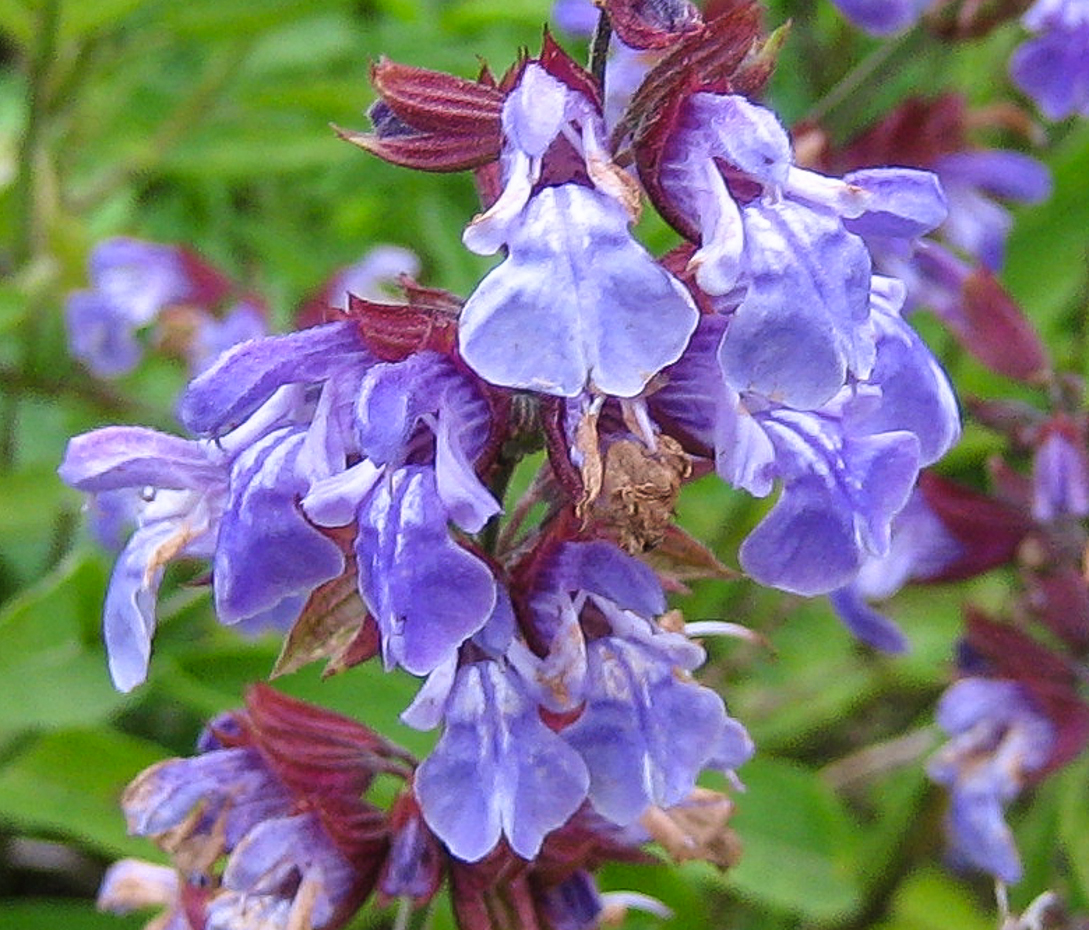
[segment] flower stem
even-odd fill
[[[605,80],[605,68],[612,32],[611,23],[605,9],[601,9],[597,23],[590,44],[589,70],[604,94]]]
[[[11,255],[12,268],[18,273],[29,264],[40,247],[44,224],[39,212],[39,181],[40,141],[50,105],[48,84],[55,55],[59,16],[59,0],[46,0],[41,7],[36,34],[37,45],[29,62],[26,121],[18,152],[17,171],[13,193],[15,220],[15,232]],[[19,394],[5,391],[0,412],[0,468],[9,469],[15,461],[18,429]],[[38,314],[31,313],[21,322],[20,333],[22,340],[19,356],[23,370],[30,370],[39,329]]]
[[[49,104],[47,89],[51,66],[55,56],[59,11],[59,0],[46,0],[42,5],[36,32],[38,44],[29,63],[26,124],[19,148],[14,194],[17,229],[12,254],[12,267],[19,268],[31,259],[40,230],[40,224],[37,212],[37,165],[39,154],[39,143]]]
[[[902,80],[904,74],[910,71],[909,63],[932,57],[945,48],[931,41],[928,33],[923,28],[915,28],[879,46],[831,87],[810,109],[804,119],[819,124],[834,136],[849,136],[859,129],[859,120],[868,118],[867,104],[874,96],[874,88],[883,88]]]

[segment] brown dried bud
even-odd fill
[[[594,519],[615,532],[619,545],[630,553],[636,554],[660,544],[673,520],[676,501],[682,482],[691,472],[690,460],[679,444],[669,436],[658,436],[656,450],[651,450],[640,441],[620,440],[610,443],[605,452],[600,494],[593,503]]]
[[[640,823],[665,850],[675,862],[703,860],[725,870],[737,864],[741,857],[741,842],[736,833],[726,825],[735,808],[732,801],[721,793],[697,787],[685,801],[669,809],[650,807],[642,816]]]
[[[322,584],[312,592],[300,615],[285,639],[270,678],[292,673],[312,662],[327,658],[326,674],[331,674],[370,658],[378,652],[377,630],[358,593],[358,573],[353,545],[354,533],[347,527],[326,532],[339,545],[345,558],[345,568],[341,575]],[[359,656],[358,643],[365,630],[373,632],[370,654]],[[345,661],[350,651],[356,660],[349,663]]]

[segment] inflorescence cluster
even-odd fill
[[[107,907],[163,902],[170,929],[340,927],[371,895],[425,905],[445,880],[462,927],[590,928],[608,906],[654,903],[600,895],[592,874],[605,861],[639,859],[646,841],[725,865],[736,855],[723,828],[732,802],[696,784],[708,769],[734,776],[754,747],[719,695],[693,677],[706,658],[697,637],[735,630],[725,622],[684,623],[644,552],[693,570],[718,563],[673,521],[680,487],[710,470],[734,488],[777,500],[739,548],[740,567],[756,582],[800,595],[829,595],[850,630],[876,648],[903,649],[903,633],[869,605],[909,580],[965,577],[1008,559],[1031,528],[1089,511],[1082,422],[1065,417],[1037,427],[1037,473],[1014,539],[974,517],[957,524],[956,488],[921,473],[958,440],[960,410],[944,371],[902,314],[918,304],[938,305],[951,329],[985,358],[999,352],[972,328],[982,287],[992,286],[1009,220],[993,198],[1044,197],[1047,174],[1025,156],[971,149],[962,131],[908,160],[889,150],[897,124],[835,152],[810,125],[804,161],[774,112],[757,102],[783,36],[764,34],[755,3],[722,4],[704,17],[686,3],[606,0],[598,27],[615,30],[614,56],[585,70],[546,33],[539,53],[470,80],[383,60],[373,66],[372,130],[340,134],[380,158],[418,171],[474,171],[483,206],[462,234],[466,249],[503,258],[465,298],[417,283],[414,256],[396,251],[333,283],[297,332],[265,336],[263,317],[217,274],[184,251],[125,240],[103,245],[92,260],[92,290],[74,295],[68,312],[74,352],[102,375],[136,364],[138,327],[184,318],[193,379],[177,407],[188,438],[132,426],[107,427],[72,439],[60,476],[133,525],[110,580],[103,622],[112,678],[122,691],[144,682],[152,654],[157,593],[169,562],[205,559],[220,623],[286,634],[285,663],[324,658],[339,670],[372,658],[423,680],[402,720],[440,735],[430,755],[418,760],[360,724],[255,686],[242,709],[210,723],[194,758],[166,761],[137,777],[122,802],[132,832],[156,838],[174,857],[176,871],[126,861],[113,869],[101,894]],[[952,792],[951,824],[959,856],[1010,881],[1020,870],[1001,810],[1029,776],[1057,763],[1056,704],[996,660],[1001,629],[977,617],[973,659],[938,711],[953,740],[930,769]],[[663,257],[652,256],[631,231],[647,201],[684,241]],[[840,4],[876,31],[901,28],[922,4]],[[951,98],[917,107],[907,125],[962,125],[963,104]],[[523,502],[503,500],[514,467],[542,449],[541,466]],[[392,806],[377,807],[366,794],[380,774],[398,783]],[[1063,4],[1038,2],[1026,22],[1053,28]],[[1029,46],[1014,58],[1018,79],[1043,81]],[[872,6],[896,7],[896,21],[865,19]],[[384,296],[373,282],[397,278],[399,297]],[[999,161],[1009,183],[987,186]]]

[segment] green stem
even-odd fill
[[[604,97],[606,60],[612,33],[611,23],[605,10],[601,9],[598,21],[592,37],[590,46],[589,69],[601,90]]]
[[[59,0],[45,0],[41,8],[37,32],[38,44],[29,65],[26,122],[19,148],[14,193],[17,229],[12,253],[12,264],[17,269],[27,263],[34,252],[40,232],[40,224],[37,212],[37,168],[42,130],[48,115],[48,83],[51,66],[55,57],[59,9]]]
[[[12,267],[18,273],[29,264],[41,245],[43,221],[39,214],[38,177],[42,131],[48,119],[50,102],[48,88],[52,64],[55,58],[59,16],[59,0],[45,0],[40,10],[37,33],[37,45],[29,64],[26,121],[18,152],[17,171],[13,194],[16,227],[11,256]],[[14,463],[17,450],[19,403],[18,393],[4,391],[0,427],[0,468],[7,470]],[[30,314],[21,327],[22,342],[20,352],[21,366],[28,371],[32,364],[38,328],[37,314]]]
[[[503,503],[512,476],[520,459],[512,457],[501,457],[489,488],[497,501]],[[500,515],[496,514],[484,528],[479,537],[481,545],[485,552],[495,553],[500,530]]]
[[[818,123],[834,136],[845,136],[858,129],[860,114],[865,117],[864,109],[867,98],[874,98],[873,88],[883,88],[903,73],[904,66],[910,61],[935,50],[934,43],[928,43],[928,34],[921,28],[917,28],[879,46],[843,77],[809,109],[804,120]]]

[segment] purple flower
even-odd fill
[[[145,679],[155,625],[155,601],[166,563],[180,556],[209,556],[214,552],[216,526],[222,513],[227,491],[227,470],[218,451],[197,443],[135,427],[111,427],[73,438],[59,472],[62,479],[80,490],[112,499],[120,492],[143,495],[136,509],[136,529],[118,557],[107,593],[103,617],[103,633],[114,683],[121,691],[129,691]]]
[[[928,506],[924,495],[916,487],[905,506],[892,520],[889,550],[882,556],[867,555],[854,581],[829,595],[830,600],[841,620],[854,635],[870,646],[889,652],[904,652],[908,646],[907,640],[895,623],[870,606],[871,601],[884,601],[892,596],[909,581],[934,577],[963,554],[963,548]]]
[[[871,34],[883,36],[896,33],[914,24],[932,0],[833,0],[843,15],[860,28]]]
[[[516,672],[491,660],[462,666],[446,698],[443,714],[445,730],[434,750],[418,769],[415,788],[427,824],[459,859],[474,863],[489,853],[503,835],[516,855],[533,860],[549,832],[563,825],[580,806],[586,795],[589,777],[583,760],[561,737],[542,723],[536,703],[527,693]],[[405,713],[405,721],[418,725],[425,722],[410,710]]]
[[[796,409],[754,390],[737,391],[724,374],[723,348],[738,317],[714,314],[704,317],[683,359],[668,370],[669,382],[647,401],[652,414],[676,425],[714,453],[717,471],[726,481],[759,497],[770,493],[777,479],[784,485],[779,501],[740,547],[741,566],[759,582],[804,595],[827,593],[852,582],[868,554],[881,556],[889,551],[891,520],[905,504],[920,466],[939,458],[959,436],[959,414],[949,382],[925,346],[897,314],[904,290],[891,279],[875,278],[869,300],[870,318],[862,333],[870,339],[873,359],[866,378],[845,384],[833,398],[812,409]]]
[[[136,427],[108,427],[73,439],[58,473],[68,484],[94,495],[139,494],[133,534],[119,556],[107,593],[103,625],[114,683],[127,692],[145,679],[155,625],[155,598],[166,564],[179,557],[207,558],[213,561],[213,583],[218,619],[250,629],[284,628],[294,620],[312,589],[344,570],[341,549],[305,519],[297,502],[314,481],[346,466],[345,402],[337,385],[352,386],[350,378],[314,392],[308,383],[349,364],[366,365],[371,360],[348,323],[286,337],[248,343],[233,350],[191,387],[181,406],[200,425],[210,407],[208,422],[213,429],[230,421],[238,425],[212,439],[187,440]],[[302,364],[308,345],[326,351],[308,367]],[[269,368],[280,372],[281,380],[273,382],[266,377]],[[291,369],[284,365],[294,356],[301,362]],[[260,357],[263,368],[257,372],[254,356]],[[338,344],[344,354],[329,350]]]
[[[635,559],[604,542],[568,543],[559,549],[538,581],[531,601],[535,625],[551,642],[550,654],[538,665],[515,653],[516,660],[531,676],[542,704],[558,712],[582,705],[581,715],[559,735],[582,756],[590,776],[588,798],[596,811],[621,826],[634,822],[650,805],[670,808],[688,796],[701,769],[739,766],[751,753],[751,743],[743,729],[727,715],[721,697],[692,680],[690,673],[704,661],[703,650],[680,633],[664,631],[655,621],[665,606],[660,586],[652,572]]]
[[[197,287],[183,252],[177,247],[124,238],[102,241],[92,252],[89,263],[92,289],[73,293],[67,301],[66,318],[70,350],[98,376],[114,377],[132,370],[143,352],[135,337],[136,331],[154,320],[164,308],[190,300],[197,294]]]
[[[1046,199],[1051,193],[1050,173],[1045,166],[1035,159],[1017,152],[1004,150],[967,150],[939,156],[930,166],[939,178],[949,205],[949,216],[936,233],[947,242],[992,271],[998,271],[1003,265],[1005,242],[1013,223],[1008,210],[996,203],[995,198],[1025,203],[1035,203]]]
[[[195,757],[167,760],[144,771],[127,789],[121,801],[131,833],[157,838],[187,878],[178,895],[189,893],[189,908],[174,908],[175,918],[184,910],[201,928],[231,928],[251,925],[285,930],[298,926],[319,928],[341,926],[373,888],[388,847],[386,817],[359,797],[380,772],[406,778],[405,754],[355,722],[258,687],[248,694],[246,711],[227,714],[215,721],[201,739],[201,753]]]
[[[503,836],[516,855],[533,859],[550,833],[564,825],[586,799],[601,817],[621,826],[631,825],[652,805],[668,807],[686,800],[703,768],[733,769],[751,756],[752,742],[715,693],[694,683],[689,673],[703,662],[704,651],[680,633],[663,631],[654,619],[666,610],[662,588],[650,570],[609,543],[589,542],[561,544],[540,567],[528,599],[533,635],[550,646],[545,657],[537,657],[516,635],[504,608],[474,637],[460,659],[451,656],[433,672],[402,719],[419,730],[445,725],[441,739],[417,772],[416,789],[425,821],[458,858],[474,862],[488,855]],[[579,716],[567,726],[545,726],[541,713]]]
[[[398,363],[377,364],[351,321],[342,321],[281,337],[249,341],[229,351],[191,385],[181,401],[182,418],[206,439],[191,441],[130,427],[101,430],[73,440],[60,474],[65,481],[92,494],[147,491],[136,518],[138,528],[119,558],[107,599],[105,628],[115,682],[126,691],[145,678],[154,624],[154,599],[166,563],[181,555],[212,559],[216,612],[223,623],[287,629],[317,586],[344,571],[343,551],[319,527],[355,526],[359,591],[380,626],[386,661],[426,675],[497,611],[500,596],[489,566],[449,537],[448,521],[476,533],[500,508],[473,470],[490,434],[490,410],[474,379],[437,351],[419,352]]]
[[[351,435],[360,462],[315,481],[301,503],[309,518],[321,526],[357,525],[355,544],[360,593],[379,626],[386,665],[399,664],[415,674],[427,674],[443,662],[469,637],[486,623],[498,606],[499,593],[490,567],[450,538],[447,524],[451,520],[468,532],[478,532],[500,507],[474,472],[472,463],[482,451],[490,426],[488,407],[474,382],[446,357],[434,352],[422,352],[398,363],[375,365],[361,380],[355,406]]]
[[[1058,120],[1073,115],[1089,115],[1089,9],[1083,0],[1037,0],[1022,18],[1024,26],[1037,35],[1016,49],[1010,61],[1010,74],[1015,84],[1035,101],[1042,113],[1051,120]]]
[[[938,724],[952,737],[927,766],[930,777],[950,790],[951,798],[947,824],[954,860],[990,872],[999,880],[1012,883],[1020,880],[1022,870],[1013,837],[1003,818],[1003,809],[1017,796],[1029,777],[1040,771],[1048,761],[1055,739],[1054,727],[1035,706],[1025,687],[1011,681],[967,677],[953,685],[942,698],[937,711]]]
[[[1065,517],[1083,518],[1089,514],[1089,464],[1083,440],[1067,421],[1059,420],[1046,429],[1042,440],[1035,450],[1032,477],[1032,515],[1041,522],[1049,522]]]
[[[837,180],[795,167],[788,136],[773,113],[738,96],[696,93],[684,102],[676,128],[664,151],[659,180],[666,207],[699,234],[700,244],[688,264],[700,289],[729,308],[733,318],[721,341],[720,359],[729,387],[738,392],[756,392],[795,408],[814,408],[831,400],[850,376],[866,378],[873,362],[873,342],[865,327],[869,318],[870,258],[861,233],[911,239],[934,227],[945,218],[945,202],[933,174],[909,169],[869,169]]]
[[[398,664],[414,674],[427,674],[448,659],[466,639],[479,630],[491,617],[499,597],[494,576],[486,564],[451,539],[432,470],[413,465],[392,472],[361,502],[355,546],[359,570],[359,589],[382,634],[383,653],[387,666]]]
[[[653,375],[680,355],[696,322],[697,312],[686,290],[633,239],[628,228],[635,196],[631,182],[610,160],[604,149],[604,127],[593,103],[549,74],[542,66],[531,62],[504,105],[503,193],[491,208],[473,221],[463,236],[468,248],[487,255],[507,245],[509,257],[484,278],[464,306],[459,327],[460,353],[481,377],[494,384],[572,397],[587,389],[626,397],[639,393]],[[583,176],[538,188],[549,162],[549,149],[560,136],[577,144]]]
[[[343,558],[338,547],[303,520],[294,500],[299,488],[298,462],[304,434],[287,427],[269,433],[248,448],[241,442],[251,437],[228,434],[218,443],[186,440],[135,427],[111,427],[73,438],[59,473],[70,485],[93,494],[142,489],[136,529],[119,556],[108,587],[102,627],[116,687],[127,692],[145,679],[155,625],[155,601],[166,564],[179,557],[210,558],[215,564],[214,586],[219,619],[225,623],[242,623],[248,628],[280,627],[294,619],[310,590],[342,571]]]
[[[651,804],[667,808],[683,801],[692,791],[697,775],[712,764],[729,725],[724,705],[716,693],[697,684],[684,674],[703,662],[703,652],[678,634],[652,633],[649,627],[628,636],[606,636],[586,644],[585,706],[577,721],[562,732],[563,739],[580,754],[590,774],[589,799],[596,811],[622,826],[635,822]]]

